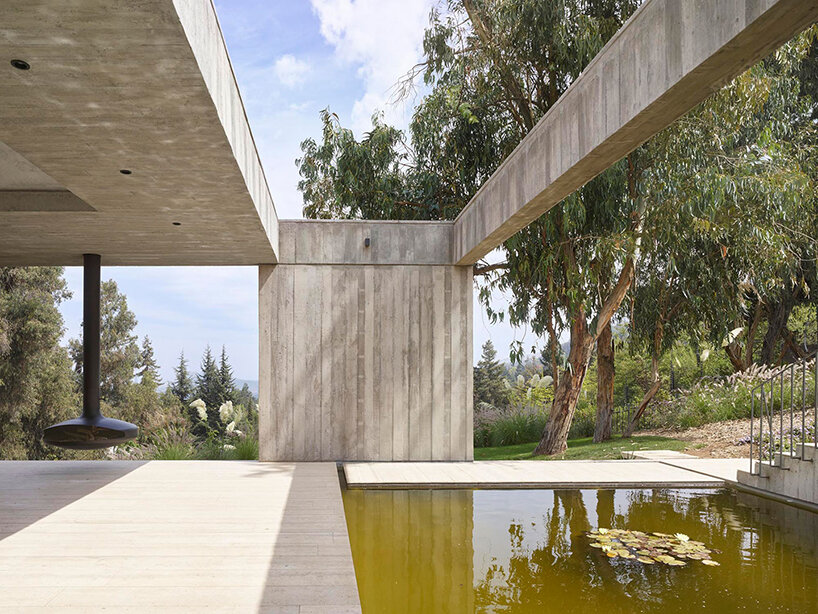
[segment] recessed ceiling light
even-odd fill
[[[131,175],[132,173],[132,171],[128,169],[121,169],[119,172],[124,175]]]
[[[10,64],[15,68],[22,70],[30,70],[30,64],[24,60],[16,59],[11,59]]]
[[[175,221],[171,223],[175,226],[181,226],[181,222]]]

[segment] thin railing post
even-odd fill
[[[779,466],[783,468],[783,446],[784,440],[783,436],[784,412],[784,371],[782,370],[779,376],[780,378],[780,392],[779,415],[779,424],[780,428],[779,433]]]
[[[806,409],[806,372],[808,360],[805,357],[802,367],[802,406],[801,419],[802,417],[801,426],[801,448],[799,457],[802,461],[805,457],[804,450],[806,442],[805,415]]]
[[[790,435],[789,433],[790,444],[789,455],[792,456],[794,451],[793,446],[793,430],[794,426],[793,417],[793,408],[794,398],[793,394],[794,382],[794,363],[791,363],[789,371],[790,379],[790,407],[789,411],[790,417]]]
[[[761,464],[764,459],[764,410],[767,406],[767,399],[764,395],[764,382],[761,382],[761,406],[759,409],[759,414],[761,418],[758,423],[758,474],[761,475]]]
[[[753,475],[754,474],[753,463],[753,452],[754,418],[755,400],[756,392],[754,388],[751,393],[751,412],[750,435],[750,439],[749,443],[750,447],[749,455],[750,461],[750,474]]]

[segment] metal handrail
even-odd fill
[[[807,387],[807,371],[814,369],[813,377],[814,393],[810,407],[814,413],[813,420],[813,430],[818,423],[818,350],[814,350],[802,359],[779,368],[751,390],[750,457],[750,474],[761,475],[761,466],[766,461],[768,465],[775,466],[776,446],[776,434],[774,428],[776,389],[778,390],[778,464],[778,468],[784,468],[785,438],[785,411],[789,412],[788,456],[805,460],[804,449],[808,443],[818,448],[818,437],[814,436],[812,442],[806,442]],[[794,432],[799,403],[801,416],[800,439],[800,451],[797,456],[794,452],[795,439]],[[764,447],[764,435],[765,421],[768,428],[769,458],[765,459]],[[758,445],[755,444],[755,436],[756,402],[757,398],[759,414]],[[789,392],[788,411],[785,395],[785,380],[789,381]],[[800,403],[796,401],[795,390],[800,378]],[[758,455],[757,464],[754,454],[754,446]]]

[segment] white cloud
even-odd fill
[[[355,65],[364,85],[364,94],[355,101],[352,111],[352,128],[359,133],[369,128],[371,115],[376,111],[383,111],[388,122],[406,128],[412,105],[389,105],[393,87],[410,69],[422,59],[422,42],[433,0],[312,0],[313,9],[320,21],[321,34],[335,49],[337,57],[343,62]]]
[[[274,71],[277,78],[285,87],[292,88],[302,84],[306,79],[311,69],[310,65],[305,61],[298,59],[292,55],[286,54],[277,59],[274,66]]]

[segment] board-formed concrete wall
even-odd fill
[[[265,460],[472,460],[472,268],[449,265],[451,223],[330,222],[281,222],[282,264],[260,267],[260,459]]]

